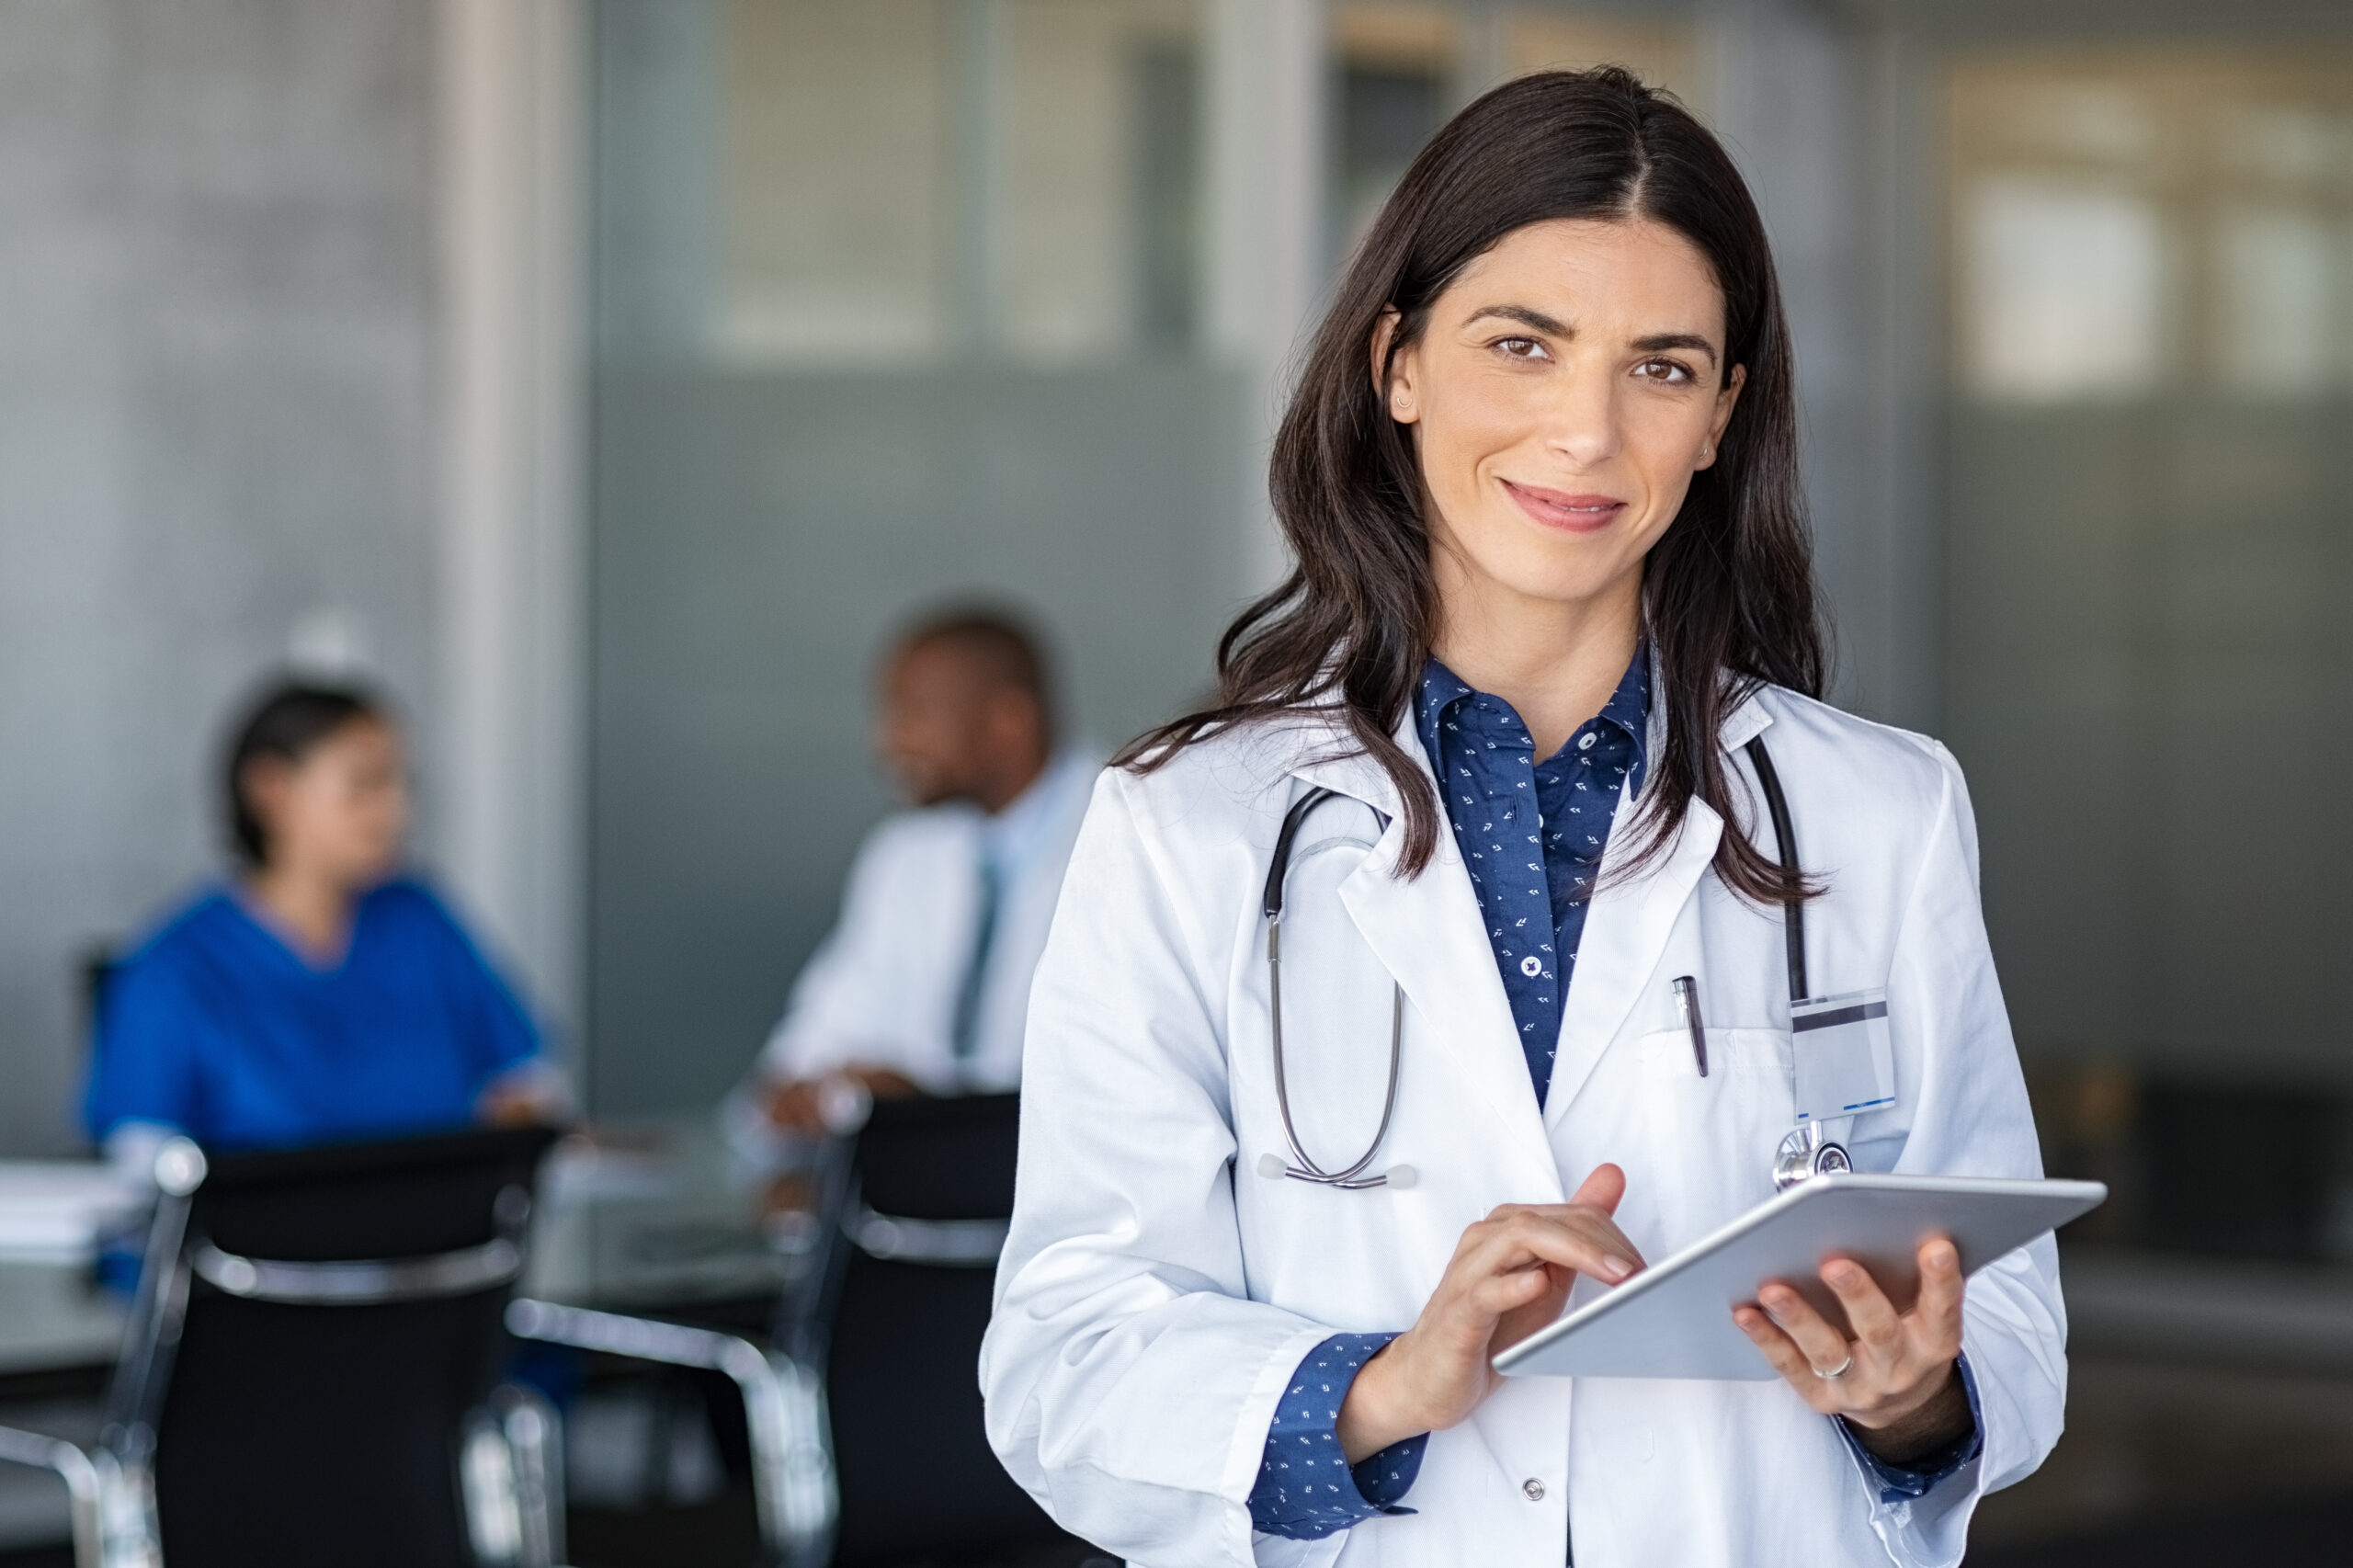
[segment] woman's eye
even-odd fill
[[[1644,362],[1637,368],[1637,374],[1667,384],[1685,384],[1693,381],[1694,377],[1688,368],[1677,361],[1663,359],[1654,359]]]
[[[1527,360],[1549,358],[1542,344],[1535,339],[1524,337],[1507,337],[1495,341],[1493,347],[1511,358]]]

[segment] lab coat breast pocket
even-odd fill
[[[1793,1124],[1791,1036],[1774,1028],[1706,1028],[1710,1074],[1699,1075],[1689,1030],[1678,1028],[1648,1034],[1639,1040],[1651,1178],[1658,1184],[1659,1214],[1669,1248],[1681,1248],[1773,1196],[1771,1171],[1776,1147]]]

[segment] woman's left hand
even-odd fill
[[[1877,1457],[1895,1463],[1945,1446],[1966,1433],[1971,1416],[1956,1364],[1961,1346],[1963,1280],[1956,1250],[1949,1240],[1936,1237],[1918,1249],[1920,1289],[1911,1311],[1899,1312],[1864,1267],[1850,1259],[1834,1258],[1823,1267],[1820,1278],[1843,1306],[1855,1335],[1851,1339],[1786,1284],[1773,1281],[1758,1292],[1761,1305],[1734,1308],[1735,1322],[1813,1409],[1845,1419]]]

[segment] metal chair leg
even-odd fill
[[[460,1467],[461,1494],[468,1532],[476,1560],[489,1568],[554,1568],[563,1558],[563,1503],[560,1426],[554,1411],[535,1392],[509,1385],[494,1392],[488,1404],[470,1414],[461,1437]]]
[[[62,1478],[68,1489],[76,1568],[161,1568],[161,1553],[152,1481],[142,1468],[123,1464],[105,1448],[88,1451],[74,1443],[40,1434],[0,1426],[0,1460],[50,1471]]]
[[[745,1403],[762,1536],[772,1562],[781,1568],[817,1568],[828,1560],[838,1503],[828,1439],[822,1374],[783,1355],[764,1350],[747,1339],[710,1330],[518,1298],[507,1307],[506,1326],[516,1336],[664,1364],[720,1371],[733,1381]]]

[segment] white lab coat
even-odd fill
[[[1468,1226],[1502,1202],[1557,1202],[1603,1160],[1628,1173],[1618,1221],[1648,1259],[1661,1259],[1771,1196],[1769,1161],[1793,1114],[1782,918],[1733,897],[1709,869],[1722,822],[1696,801],[1672,846],[1636,879],[1608,877],[1629,844],[1624,801],[1564,1006],[1560,1054],[1540,1113],[1474,894],[1449,832],[1417,880],[1392,875],[1404,828],[1386,777],[1316,721],[1227,734],[1146,777],[1113,770],[1099,780],[1032,994],[1017,1198],[981,1368],[991,1441],[1013,1474],[1064,1527],[1141,1564],[1558,1565],[1573,1522],[1576,1568],[1925,1568],[1958,1562],[1976,1498],[2032,1471],[2060,1435],[2065,1377],[2055,1249],[2048,1237],[1974,1275],[1967,1286],[1964,1345],[1983,1400],[1983,1456],[1921,1502],[1884,1504],[1833,1426],[1782,1383],[1510,1378],[1461,1426],[1431,1436],[1405,1516],[1378,1517],[1318,1542],[1255,1538],[1245,1508],[1279,1395],[1308,1350],[1332,1333],[1409,1327]],[[1729,715],[1720,740],[1728,754],[1764,733],[1786,790],[1804,866],[1829,886],[1805,915],[1815,994],[1887,988],[1899,1106],[1858,1120],[1846,1140],[1861,1170],[2037,1176],[2039,1147],[1980,915],[1974,826],[1961,771],[1941,745],[1770,687]],[[1380,1119],[1392,977],[1407,1000],[1399,1104],[1379,1164],[1411,1163],[1417,1186],[1351,1193],[1256,1174],[1260,1155],[1286,1150],[1271,1074],[1261,887],[1285,808],[1313,784],[1380,807],[1324,805],[1302,837],[1284,927],[1284,1015],[1291,1100],[1307,1151],[1328,1167],[1354,1159]],[[1713,1074],[1699,1079],[1669,984],[1699,976]],[[1378,846],[1310,857],[1307,843],[1347,830]]]
[[[1020,1082],[1028,994],[1098,763],[1086,752],[1062,756],[995,820],[964,804],[897,812],[876,826],[861,846],[849,873],[838,922],[799,975],[783,1016],[762,1053],[761,1074],[773,1081],[815,1076],[849,1063],[894,1069],[931,1093],[1012,1089]],[[958,1062],[952,1037],[959,998],[974,948],[981,889],[979,870],[984,835],[992,835],[1006,873],[982,983],[971,1057]]]

